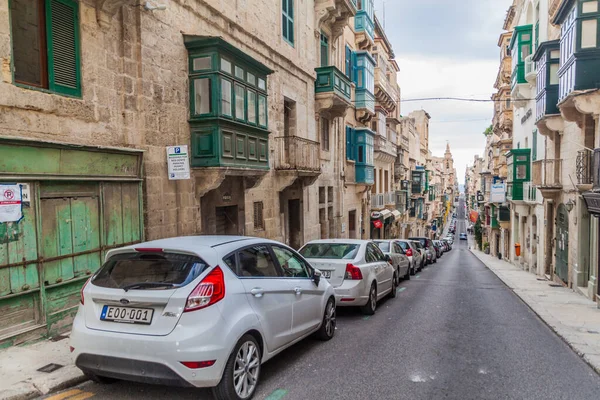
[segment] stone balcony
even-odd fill
[[[562,189],[561,171],[562,163],[562,159],[543,159],[532,162],[532,184],[540,190],[544,198],[554,198]]]
[[[377,135],[375,138],[374,147],[375,155],[375,159],[383,162],[390,163],[394,162],[397,157],[397,146],[383,136]]]
[[[316,19],[320,32],[324,27],[331,32],[331,42],[334,42],[343,32],[344,27],[347,26],[350,18],[355,16],[357,12],[357,7],[356,0],[315,0],[314,6]]]
[[[398,104],[400,96],[399,94],[398,85],[389,81],[387,76],[383,70],[379,67],[375,67],[375,96],[378,104],[390,113],[394,112]]]
[[[274,141],[277,148],[277,156],[274,160],[274,169],[278,171],[287,171],[296,173],[300,176],[311,176],[315,177],[321,175],[320,154],[320,143],[305,138],[294,136],[284,136],[280,137],[275,137]]]

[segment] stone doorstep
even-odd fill
[[[579,328],[565,323],[547,310],[539,299],[535,299],[531,295],[531,291],[510,287],[504,274],[499,272],[495,266],[491,267],[490,264],[497,264],[495,263],[488,263],[479,251],[471,249],[471,252],[497,276],[547,325],[577,354],[584,359],[585,362],[600,375],[600,334],[591,334],[578,330],[586,324],[583,322]],[[595,316],[600,320],[600,314],[597,314],[594,309],[589,307],[589,302],[576,302],[570,303],[559,302],[550,305],[555,307],[584,308],[583,314],[589,314]],[[505,268],[516,272],[521,272],[529,274],[527,271],[518,271],[515,267],[511,265],[512,268]],[[547,292],[556,295],[558,291],[550,290],[555,288],[548,287]],[[569,289],[564,289],[563,294]],[[541,299],[547,299],[547,297],[542,297]],[[521,280],[520,285],[524,284]],[[543,303],[549,303],[547,300]],[[499,262],[499,260],[493,260]]]

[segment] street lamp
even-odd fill
[[[570,213],[576,204],[576,202],[571,199],[565,204],[566,210]]]

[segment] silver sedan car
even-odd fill
[[[371,315],[375,313],[377,302],[386,296],[396,297],[398,277],[390,257],[385,255],[374,242],[365,240],[339,239],[314,240],[304,245],[299,252],[311,265],[321,271],[323,278],[327,279],[334,288],[337,306],[359,306],[364,314]]]

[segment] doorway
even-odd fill
[[[299,199],[289,199],[288,202],[288,218],[289,240],[289,246],[297,250],[302,246],[302,217],[301,219],[302,212],[301,207],[301,203]]]
[[[238,224],[238,208],[236,205],[231,206],[215,207],[216,227],[216,235],[239,235]]]
[[[348,218],[348,222],[349,238],[351,239],[355,239],[359,237],[357,237],[356,222],[356,210],[351,210],[353,211],[349,211]]]
[[[568,212],[564,204],[560,204],[557,211],[556,234],[556,238],[557,242],[556,247],[556,273],[563,282],[568,283],[568,244],[569,240],[568,233],[569,222],[568,217]]]

